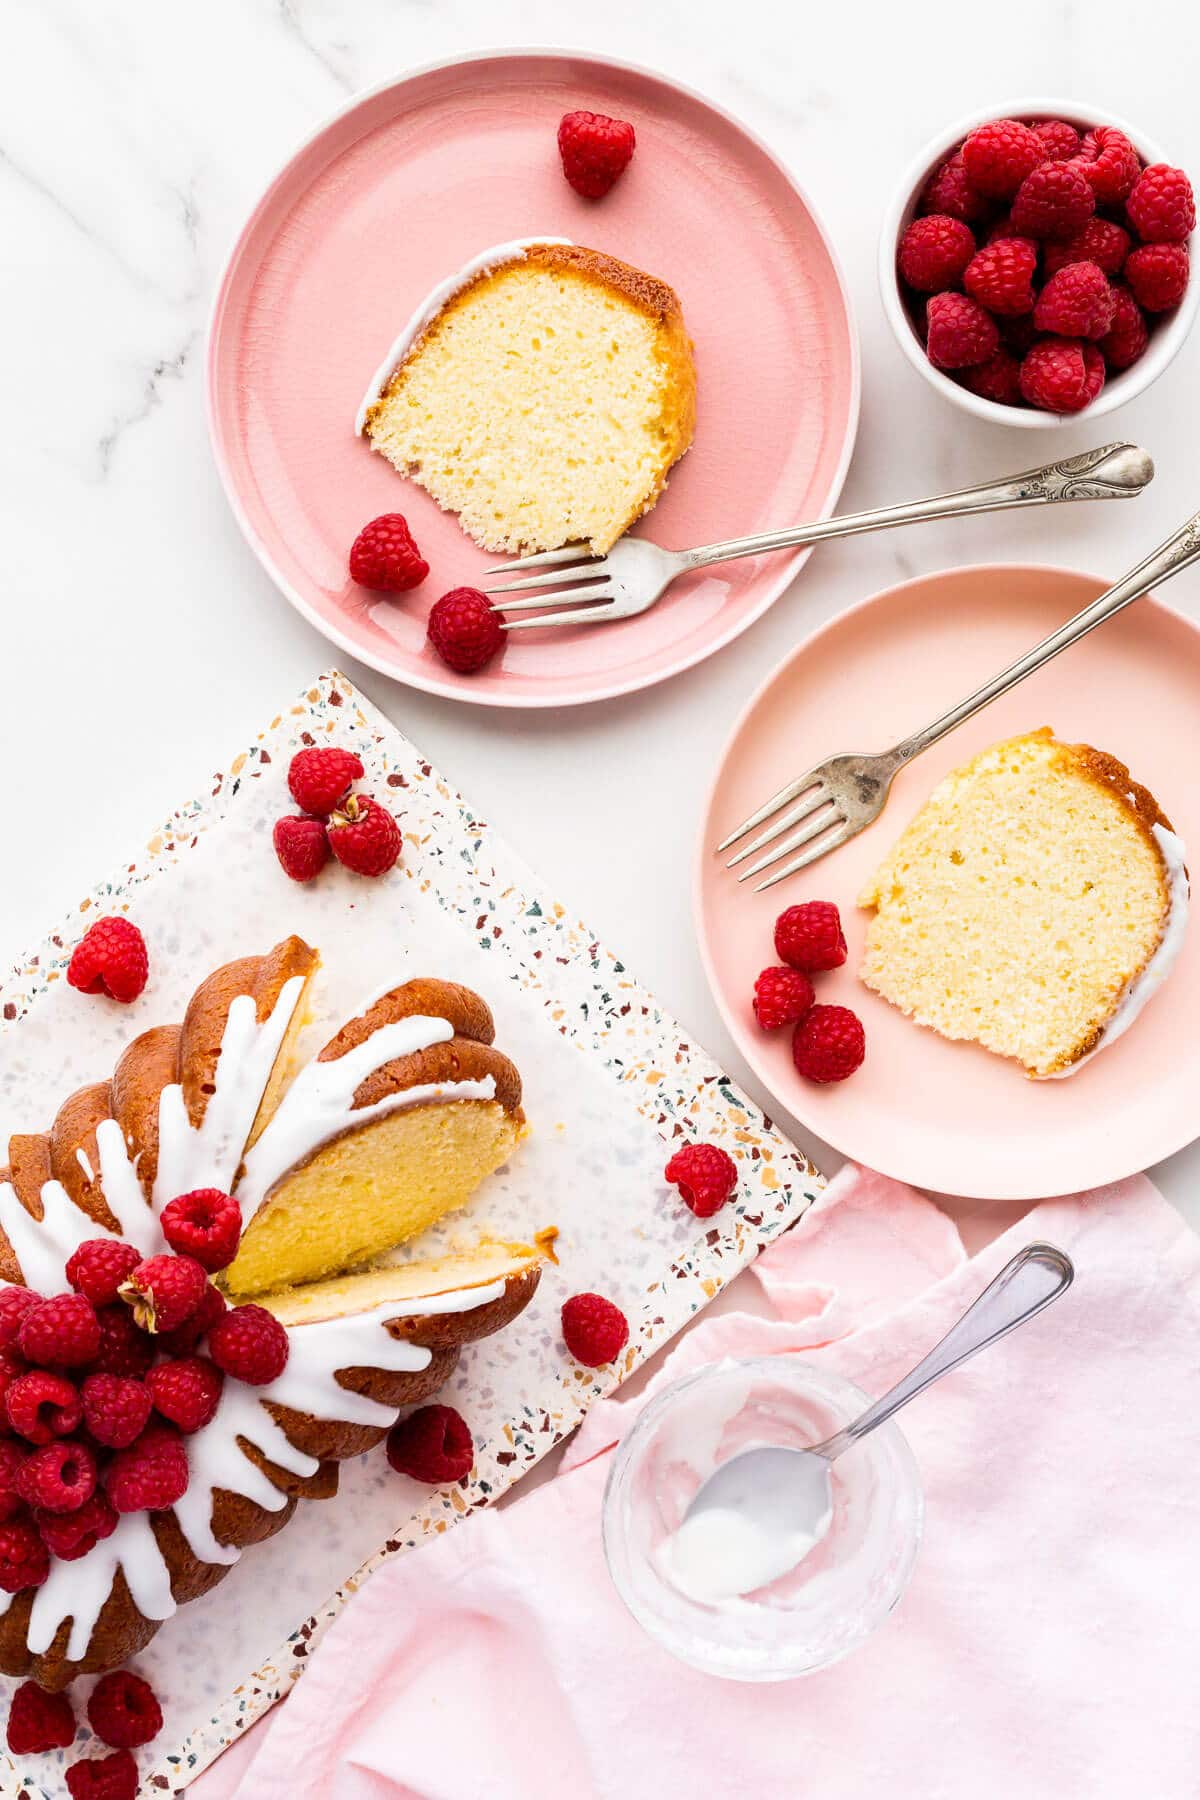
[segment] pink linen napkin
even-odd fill
[[[609,1451],[644,1399],[614,1399],[593,1408],[558,1479],[498,1512],[482,1513],[416,1554],[385,1564],[329,1630],[292,1698],[194,1786],[203,1800],[497,1800],[605,1800],[784,1793],[836,1800],[1000,1800],[1189,1800],[1200,1792],[1200,1724],[1193,1696],[1200,1649],[1200,1530],[1200,1242],[1144,1178],[1039,1207],[969,1261],[953,1226],[932,1203],[889,1180],[849,1167],[791,1233],[760,1258],[755,1270],[779,1317],[730,1313],[702,1321],[685,1336],[647,1390],[719,1356],[798,1352],[878,1393],[915,1362],[1020,1244],[1041,1236],[1066,1248],[1077,1262],[1076,1285],[1055,1307],[912,1404],[902,1422],[922,1468],[927,1500],[926,1532],[911,1587],[883,1628],[847,1661],[799,1682],[757,1687],[718,1681],[676,1663],[640,1632],[609,1586],[597,1523]]]

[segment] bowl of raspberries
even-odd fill
[[[1026,101],[976,114],[935,139],[908,171],[883,225],[879,267],[884,306],[903,352],[937,389],[976,416],[1026,427],[1048,427],[1078,414],[1108,412],[1147,388],[1173,359],[1193,323],[1200,286],[1189,279],[1189,250],[1197,215],[1190,178],[1155,145],[1122,121],[1072,102]]]

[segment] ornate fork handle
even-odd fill
[[[909,736],[888,753],[895,767],[901,767],[970,717],[1148,591],[1200,558],[1200,511],[1122,579],[1011,665],[924,729]]]
[[[1154,463],[1147,452],[1131,443],[1115,442],[994,482],[981,484],[943,495],[717,543],[678,553],[681,571],[786,547],[799,546],[905,524],[1065,501],[1136,497],[1154,476]]]

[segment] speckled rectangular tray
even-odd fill
[[[463,1485],[433,1494],[394,1474],[379,1452],[344,1465],[338,1500],[304,1504],[278,1538],[252,1549],[209,1596],[182,1609],[137,1660],[164,1702],[165,1731],[142,1755],[143,1792],[177,1794],[300,1676],[326,1625],[380,1563],[443,1531],[506,1490],[577,1425],[585,1410],[674,1334],[814,1199],[822,1181],[806,1160],[519,861],[416,749],[337,672],[322,677],[214,778],[207,796],[179,809],[114,879],[98,885],[0,987],[0,1129],[41,1129],[72,1087],[107,1076],[122,1045],[147,1026],[179,1018],[193,988],[216,965],[297,932],[319,947],[324,961],[311,1049],[383,985],[423,973],[463,981],[484,995],[496,1015],[497,1043],[521,1068],[532,1137],[469,1209],[469,1231],[522,1238],[556,1225],[559,1266],[548,1266],[535,1302],[514,1328],[467,1351],[446,1395],[472,1423],[479,1456]],[[299,746],[332,741],[357,750],[367,768],[363,787],[387,799],[405,831],[404,856],[389,878],[370,884],[333,865],[309,888],[289,883],[270,850],[271,823],[290,806],[284,781],[289,757]],[[136,919],[149,941],[152,978],[132,1008],[81,998],[63,979],[72,947],[95,914],[120,910]],[[662,1179],[669,1144],[694,1136],[722,1143],[739,1160],[737,1202],[706,1223],[691,1217]],[[617,1368],[594,1375],[569,1361],[557,1330],[561,1300],[580,1289],[607,1292],[631,1317],[631,1341]],[[72,1750],[16,1768],[1,1752],[0,1792],[64,1800],[63,1765],[89,1752],[85,1726]],[[422,1254],[440,1247],[432,1234],[413,1249]]]

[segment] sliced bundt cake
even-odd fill
[[[404,474],[418,482],[484,548],[496,551],[546,550],[579,541],[601,554],[656,501],[672,466],[691,443],[695,413],[695,368],[678,298],[667,284],[602,252],[549,239],[525,240],[487,250],[425,301],[388,354],[360,409],[357,429]]]
[[[491,1045],[495,1030],[490,1012],[479,996],[461,986],[436,980],[413,980],[391,991],[345,1027],[295,1076],[266,1127],[248,1152],[237,1190],[245,1221],[239,1254],[224,1278],[230,1292],[240,1295],[275,1290],[341,1273],[409,1240],[467,1201],[481,1182],[511,1156],[524,1131],[520,1076],[512,1063]]]
[[[412,981],[394,989],[341,1029],[311,1065],[292,1073],[317,953],[295,937],[268,953],[223,966],[198,987],[181,1024],[147,1031],[124,1051],[111,1078],[67,1098],[48,1131],[12,1137],[0,1181],[0,1276],[51,1297],[67,1291],[67,1264],[86,1240],[124,1238],[144,1257],[162,1257],[168,1246],[160,1216],[172,1198],[206,1189],[231,1190],[242,1205],[244,1240],[225,1281],[256,1292],[241,1328],[275,1333],[269,1367],[225,1369],[214,1412],[182,1440],[161,1420],[110,1459],[114,1439],[98,1437],[90,1450],[99,1506],[91,1543],[59,1551],[29,1526],[0,1561],[0,1670],[53,1688],[117,1665],[143,1646],[180,1605],[209,1591],[246,1548],[281,1529],[301,1497],[326,1498],[337,1490],[337,1464],[382,1440],[402,1409],[429,1397],[453,1370],[461,1347],[504,1327],[529,1303],[540,1277],[539,1253],[526,1245],[487,1243],[437,1260],[345,1273],[458,1205],[513,1149],[523,1130],[518,1072],[491,1046],[492,1016],[479,996],[450,982]],[[134,1356],[143,1374],[165,1353],[153,1288],[144,1315],[113,1301],[94,1320],[106,1356]],[[118,1457],[152,1451],[173,1458],[171,1497],[119,1496],[113,1483]],[[195,1340],[221,1360],[211,1336],[225,1320],[220,1295],[204,1290],[216,1309]],[[8,1465],[28,1452],[10,1438]]]
[[[1061,744],[1047,728],[990,747],[940,783],[861,893],[859,904],[873,910],[860,973],[865,984],[925,1026],[1018,1060],[1032,1077],[1067,1074],[1126,1030],[1169,973],[1187,922],[1189,890],[1183,847],[1154,798],[1115,757],[1086,745]]]

